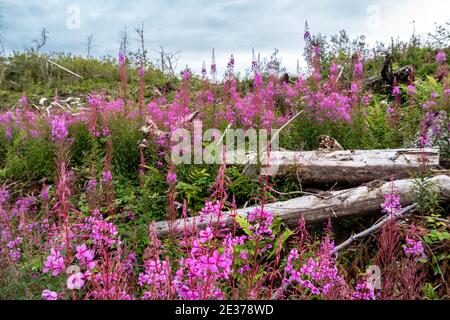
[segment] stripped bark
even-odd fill
[[[390,193],[392,188],[391,183],[389,182],[376,187],[370,186],[362,186],[355,188],[345,190],[329,192],[326,197],[321,197],[313,195],[265,205],[266,210],[281,218],[289,227],[295,227],[302,215],[308,225],[327,221],[330,217],[333,219],[339,219],[354,216],[360,216],[379,213],[381,209],[379,205],[385,201],[383,195]],[[220,221],[215,217],[206,216],[203,221],[198,217],[192,217],[185,219],[180,219],[175,221],[170,224],[168,221],[158,222],[156,228],[159,236],[163,237],[168,235],[170,230],[175,234],[181,235],[184,232],[190,233],[191,230],[200,230],[206,228],[206,221],[218,221],[223,227],[232,226],[235,220],[234,216],[237,215],[247,218],[248,214],[256,208],[254,207],[249,207],[231,212],[224,212],[221,216]],[[396,193],[400,194],[401,204],[406,207],[410,205],[414,202],[411,193],[414,187],[414,179],[406,179],[394,181]],[[450,199],[450,177],[446,175],[441,175],[431,178],[431,180],[436,191],[441,193],[444,198]]]
[[[322,150],[312,151],[272,151],[268,162],[267,156],[263,154],[260,160],[255,153],[248,155],[247,163],[252,165],[245,168],[244,175],[253,176],[257,174],[256,163],[267,164],[271,167],[262,166],[261,175],[281,175],[291,171],[296,171],[304,182],[327,183],[341,182],[352,183],[361,183],[383,178],[387,178],[394,174],[396,178],[405,178],[418,171],[428,171],[439,167],[439,149],[393,149],[391,150],[350,150],[326,151]]]

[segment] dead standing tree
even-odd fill
[[[129,41],[128,36],[128,31],[126,25],[125,28],[119,32],[120,44],[120,52],[125,56],[127,56],[128,50]]]
[[[36,47],[34,48],[36,52],[39,52],[40,49],[45,46],[48,40],[49,40],[49,36],[48,36],[50,32],[44,28],[42,28],[40,32],[40,38],[38,39],[34,39],[33,42],[35,43]]]
[[[161,46],[160,45],[160,50],[155,51],[157,52],[159,57],[157,60],[157,62],[160,67],[161,72],[163,73],[167,72],[171,75],[175,75],[175,71],[177,67],[179,59],[180,59],[180,51],[175,52],[171,52],[167,51]]]
[[[147,51],[145,47],[145,38],[144,33],[145,35],[144,28],[144,23],[142,22],[141,24],[136,27],[135,26],[135,31],[139,37],[135,40],[139,41],[140,47],[137,54],[141,65],[141,67],[145,68],[147,64]]]
[[[91,58],[91,54],[92,50],[94,47],[94,35],[92,34],[87,37],[86,45],[87,53],[87,58],[89,59]]]
[[[374,91],[388,94],[392,93],[393,86],[397,83],[408,83],[413,75],[412,66],[405,66],[395,71],[394,72],[392,67],[393,61],[393,56],[389,53],[385,51],[385,60],[384,60],[380,76],[373,77],[366,80],[364,83],[366,86]]]

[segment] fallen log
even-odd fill
[[[354,183],[361,183],[383,178],[389,178],[392,174],[397,178],[407,178],[412,173],[424,170],[428,171],[439,167],[439,149],[402,149],[380,150],[349,150],[327,151],[322,150],[312,151],[274,151],[270,153],[268,162],[266,155],[262,155],[261,159],[254,153],[248,155],[244,174],[248,176],[255,176],[257,172],[257,163],[261,163],[261,175],[281,175],[291,171],[297,171],[299,177],[306,182],[329,183],[339,182]],[[269,167],[263,166],[269,163]]]
[[[328,192],[326,197],[312,195],[293,199],[287,201],[274,203],[265,205],[265,210],[270,212],[279,217],[290,227],[295,227],[298,223],[301,216],[304,216],[306,224],[313,224],[327,221],[330,217],[333,219],[339,219],[354,216],[362,216],[375,213],[379,213],[381,209],[380,205],[385,201],[383,195],[391,193],[392,187],[391,182],[383,183],[379,187],[367,186],[362,186],[355,188],[345,190]],[[258,207],[248,207],[250,208],[239,209],[233,212],[223,212],[220,218],[207,216],[202,220],[198,217],[191,217],[184,219],[179,219],[172,222],[164,221],[156,223],[156,229],[159,236],[164,237],[171,233],[178,236],[184,232],[191,233],[192,230],[200,230],[205,229],[208,221],[212,221],[226,227],[232,226],[235,220],[235,214],[247,218],[248,214]],[[393,182],[395,192],[400,195],[401,203],[404,206],[409,206],[414,202],[411,193],[414,187],[414,179],[406,179],[404,180],[398,180]],[[431,178],[432,184],[436,192],[440,192],[444,198],[450,199],[450,176],[444,175],[440,175],[435,177]]]

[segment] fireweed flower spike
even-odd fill
[[[167,176],[167,182],[170,184],[176,183],[177,181],[177,174],[175,173],[169,172]]]
[[[436,60],[438,64],[445,63],[447,59],[446,60],[446,55],[444,51],[439,51],[436,56]]]
[[[120,55],[119,56],[118,61],[120,66],[124,66],[126,62],[126,58],[124,54],[122,52],[118,54]]]
[[[55,116],[51,121],[52,137],[53,141],[63,141],[67,138],[68,134],[67,124],[64,116]]]
[[[423,246],[422,241],[418,240],[417,241],[407,236],[406,241],[406,245],[403,246],[403,249],[406,255],[416,257],[420,259],[420,258],[424,258],[427,256],[424,254],[424,250]]]

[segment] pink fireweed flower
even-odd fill
[[[102,133],[104,137],[109,137],[111,133],[110,132],[109,128],[108,127],[104,127],[102,130]]]
[[[222,209],[223,205],[222,202],[218,201],[214,203],[210,202],[205,203],[205,205],[199,213],[200,219],[202,221],[203,221],[216,218],[220,215],[222,214]]]
[[[97,180],[95,179],[91,179],[88,181],[87,188],[88,193],[92,193],[96,190],[97,184]]]
[[[43,185],[40,197],[41,197],[41,200],[45,202],[49,201],[50,197],[49,192],[50,186]]]
[[[42,296],[43,299],[49,301],[53,301],[57,300],[58,296],[56,292],[51,291],[47,289],[43,291],[41,296]]]
[[[199,235],[200,237],[200,241],[201,243],[205,243],[210,241],[212,240],[214,235],[212,229],[209,227],[208,227],[204,230],[200,231]]]
[[[119,52],[119,57],[118,61],[120,66],[124,66],[126,62],[126,58],[124,54],[121,52],[120,54]]]
[[[311,33],[309,31],[305,31],[304,34],[304,39],[305,41],[309,41],[311,38]]]
[[[292,249],[288,257],[287,264],[285,268],[285,276],[283,283],[287,285],[291,284],[299,286],[301,291],[317,296],[322,294],[327,294],[332,287],[337,287],[343,282],[343,278],[338,275],[338,271],[336,264],[335,257],[331,255],[331,251],[334,246],[333,242],[331,242],[326,238],[322,243],[320,254],[317,258],[309,258],[300,265],[298,271],[296,267],[298,264],[300,256],[298,249]]]
[[[116,226],[112,222],[108,222],[104,221],[99,211],[94,209],[93,215],[85,219],[83,229],[91,233],[89,235],[91,241],[92,239],[97,246],[113,246],[117,241],[118,230]]]
[[[68,134],[67,124],[65,119],[62,115],[58,117],[54,117],[51,121],[50,126],[51,124],[52,133],[52,137],[53,141],[63,141],[67,138]]]
[[[202,79],[206,79],[207,75],[206,63],[207,62],[203,61],[201,72],[202,76]]]
[[[394,109],[392,105],[389,105],[387,109],[387,113],[391,114],[394,113],[395,110]]]
[[[416,93],[416,86],[413,84],[409,85],[408,84],[407,90],[407,94],[410,95],[415,95]]]
[[[69,290],[79,290],[83,287],[85,282],[83,273],[79,272],[74,274],[69,277],[66,283]]]
[[[191,79],[191,74],[188,68],[186,67],[187,68],[183,71],[182,76],[183,80],[188,81]]]
[[[20,260],[21,254],[21,250],[19,246],[22,244],[23,240],[21,237],[17,237],[15,240],[11,241],[7,244],[7,248],[8,248],[10,252],[9,253],[10,256],[13,261],[17,262]]]
[[[336,76],[339,71],[339,65],[334,62],[332,62],[332,63],[329,70],[331,75]]]
[[[446,55],[444,51],[439,51],[436,56],[436,60],[438,64],[441,63],[447,62],[446,61]]]
[[[1,205],[7,202],[9,197],[9,193],[7,189],[1,188],[0,189],[0,205]]]
[[[400,87],[398,86],[394,86],[393,89],[393,95],[396,96],[400,94]]]
[[[172,184],[172,183],[176,183],[177,181],[177,175],[178,174],[169,172],[167,176],[167,183]]]
[[[423,246],[422,241],[418,240],[417,241],[407,236],[406,241],[406,245],[403,246],[403,249],[406,255],[419,258],[426,258],[426,255],[425,255]]]
[[[357,300],[375,300],[376,296],[375,295],[374,287],[367,281],[363,281],[358,283],[355,289],[355,291],[352,295],[352,299]]]
[[[87,266],[88,269],[92,270],[96,266],[96,262],[92,259],[94,259],[94,251],[92,250],[88,250],[85,243],[76,247],[76,258],[79,260],[80,264]]]
[[[145,69],[144,67],[140,67],[138,71],[138,73],[139,77],[143,78],[145,75]]]
[[[395,217],[397,214],[402,208],[400,201],[400,195],[396,194],[393,191],[392,193],[384,195],[385,201],[381,206],[382,208],[382,212],[387,213],[390,217]]]
[[[112,181],[112,177],[113,179],[111,172],[109,170],[105,170],[102,174],[102,177],[104,182],[108,182]]]
[[[363,75],[363,65],[359,60],[356,64],[355,62],[354,69],[354,75],[357,77],[362,77]]]
[[[59,274],[64,272],[65,268],[64,260],[59,250],[58,251],[51,247],[51,251],[50,256],[48,256],[45,262],[43,272],[46,273],[50,271],[52,271],[52,276],[56,276]]]
[[[209,69],[211,69],[210,73],[214,75],[215,74],[217,73],[217,66],[214,62],[212,65],[211,63],[211,68]]]
[[[273,220],[273,216],[272,213],[266,211],[261,209],[262,208],[256,208],[248,214],[248,218],[247,218],[249,222],[254,223],[254,226],[250,226],[250,230],[254,231],[256,235],[267,235],[272,236],[272,232],[271,228]]]
[[[21,104],[24,108],[25,107],[28,105],[28,101],[26,96],[22,96],[20,102],[21,100]]]
[[[255,88],[261,87],[263,84],[263,79],[262,75],[258,72],[257,71],[254,75],[254,80],[253,84]]]

